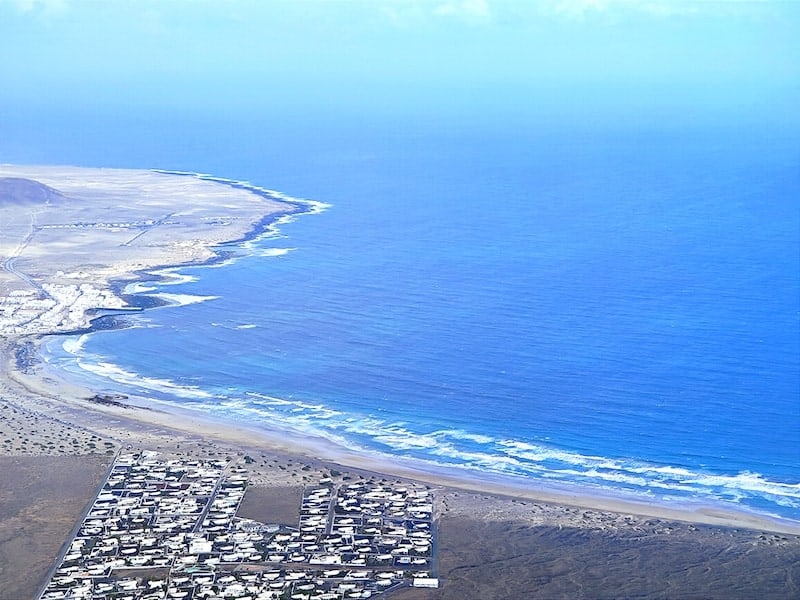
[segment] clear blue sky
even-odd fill
[[[319,111],[347,108],[351,110],[424,111],[429,108],[473,112],[488,110],[526,111],[533,105],[579,106],[587,102],[637,106],[692,105],[715,107],[800,103],[800,1],[617,0],[0,0],[0,106],[126,107],[130,105],[208,110],[246,110],[253,109]]]

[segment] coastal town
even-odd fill
[[[297,528],[256,521],[236,516],[248,486],[247,469],[232,458],[208,460],[167,458],[154,451],[120,453],[41,594],[40,600],[93,600],[98,598],[187,600],[192,598],[326,600],[369,597],[408,586],[438,588],[433,492],[422,484],[390,483],[373,479],[352,481],[325,477],[303,491]]]
[[[126,303],[108,290],[100,289],[89,283],[77,284],[44,284],[40,289],[17,289],[4,296],[0,296],[0,333],[7,335],[17,335],[46,334],[80,329],[88,325],[87,317],[97,314],[98,307],[109,310],[122,310],[127,308]]]

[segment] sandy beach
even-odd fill
[[[0,493],[0,587],[9,598],[33,597],[119,448],[150,449],[177,456],[248,456],[252,493],[243,508],[255,518],[265,512],[277,522],[292,521],[292,505],[302,488],[334,469],[343,476],[375,476],[420,481],[436,489],[442,589],[400,591],[396,598],[459,598],[746,597],[783,598],[800,596],[800,523],[702,505],[671,505],[638,502],[571,489],[549,489],[529,483],[441,470],[364,455],[300,433],[216,421],[201,413],[168,409],[145,398],[110,396],[105,390],[82,387],[37,358],[42,336],[87,327],[94,308],[127,308],[126,301],[113,293],[120,281],[132,281],[153,269],[212,260],[219,244],[251,235],[272,217],[297,208],[213,182],[152,172],[33,167],[0,167],[0,177],[26,178],[47,185],[15,192],[17,201],[3,205],[0,292],[4,308],[0,357],[0,467],[5,485]],[[123,215],[107,216],[108,205],[133,199],[147,198]],[[84,208],[103,188],[117,194],[92,214]],[[187,202],[174,210],[176,194]]]
[[[180,457],[250,456],[254,461],[247,466],[252,485],[242,509],[243,516],[274,522],[293,523],[301,490],[333,470],[343,477],[377,477],[428,482],[436,492],[441,588],[437,590],[401,590],[394,598],[602,598],[607,597],[738,598],[783,598],[796,596],[800,553],[800,537],[791,526],[738,513],[723,514],[632,504],[589,496],[556,496],[539,491],[428,473],[352,455],[320,443],[303,444],[303,440],[142,408],[95,404],[87,390],[9,368],[8,346],[4,346],[0,432],[3,441],[0,464],[6,484],[0,499],[0,584],[16,598],[32,598],[119,448],[149,449]]]
[[[21,371],[14,368],[11,358],[6,361],[4,375],[22,405],[29,409],[33,404],[42,415],[54,415],[123,443],[142,443],[147,439],[151,448],[165,435],[177,435],[239,449],[256,449],[298,457],[302,460],[318,460],[341,467],[404,478],[444,487],[575,508],[708,525],[742,528],[800,536],[800,523],[701,503],[685,504],[646,503],[574,488],[559,489],[490,475],[465,473],[406,460],[402,462],[353,451],[320,437],[312,437],[303,433],[217,420],[203,412],[156,404],[145,398],[129,396],[115,404],[90,400],[99,392],[60,379],[58,371],[45,364],[32,365]]]

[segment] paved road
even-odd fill
[[[27,247],[34,235],[37,229],[37,225],[36,212],[32,212],[30,225],[26,236],[11,255],[2,262],[2,269],[15,276],[38,291],[44,297],[53,299],[38,282],[34,281],[31,277],[17,269],[15,265],[16,261]]]

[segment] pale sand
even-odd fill
[[[106,446],[154,449],[168,455],[189,458],[246,458],[253,492],[245,499],[240,516],[287,523],[294,521],[300,488],[317,484],[321,477],[392,479],[401,476],[429,482],[435,491],[437,527],[439,531],[439,575],[444,582],[440,591],[406,590],[395,594],[399,598],[417,599],[604,598],[779,598],[796,597],[800,575],[800,538],[789,527],[739,514],[712,516],[704,513],[602,500],[593,495],[555,495],[536,490],[444,476],[357,456],[325,443],[274,432],[270,434],[178,414],[130,408],[98,406],[86,401],[91,391],[53,379],[45,368],[34,374],[9,370],[6,344],[0,372],[0,414],[15,414],[13,426],[2,434],[13,436],[16,453],[0,447],[0,468],[10,499],[0,493],[0,589],[19,591],[11,597],[32,598],[45,579],[48,568],[96,486],[97,467],[111,463]],[[83,467],[58,461],[78,459]],[[3,457],[10,453],[33,455]],[[707,526],[703,521],[728,527]]]

